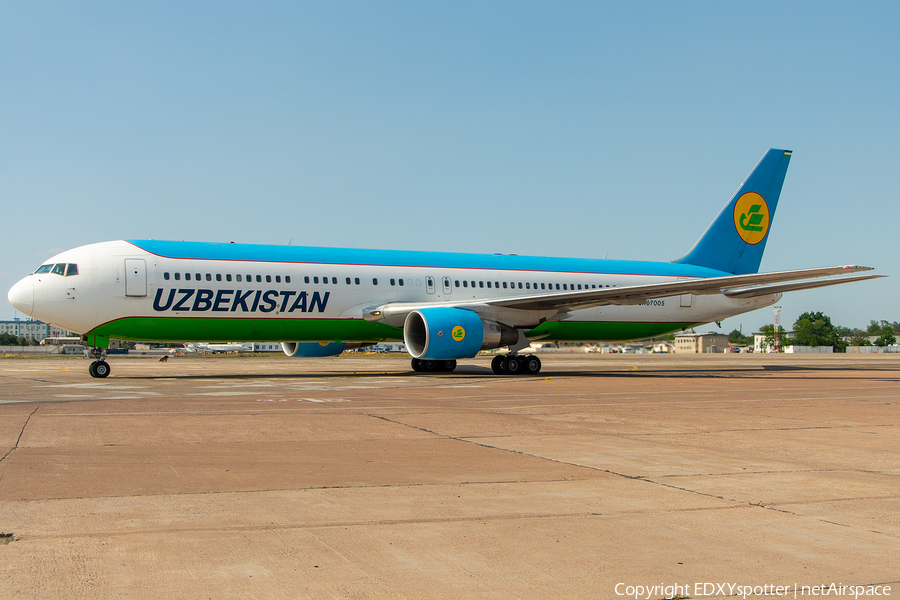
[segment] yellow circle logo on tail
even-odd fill
[[[737,233],[746,244],[755,245],[762,241],[765,237],[768,231],[770,219],[767,203],[759,193],[749,192],[742,195],[735,204],[734,213],[734,221]]]
[[[465,336],[465,331],[463,327],[459,326],[455,326],[452,330],[452,338],[456,341],[462,341]]]

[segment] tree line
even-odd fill
[[[18,337],[12,334],[6,333],[0,333],[0,346],[35,346],[39,345],[39,342],[33,339],[24,337]]]
[[[836,352],[845,352],[848,346],[889,346],[897,343],[897,336],[900,332],[900,322],[893,322],[885,320],[871,320],[867,329],[851,328],[833,325],[829,317],[821,312],[803,312],[793,324],[794,338],[787,339],[785,329],[779,325],[779,341],[781,346],[795,345],[800,346],[832,346]],[[729,333],[729,341],[736,345],[752,345],[754,341],[753,336],[744,336],[738,329]],[[759,332],[765,336],[764,344],[769,347],[774,347],[775,326],[770,324],[760,327]],[[873,344],[869,337],[877,337]]]

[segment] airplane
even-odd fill
[[[184,345],[184,350],[191,353],[196,352],[208,352],[212,353],[225,352],[253,352],[253,343],[240,343],[234,342],[214,344],[216,343],[209,343],[189,342]]]
[[[155,342],[227,342],[234,339],[279,342],[288,357],[335,356],[346,350],[388,341],[404,341],[415,372],[449,372],[482,350],[508,348],[491,361],[494,374],[537,374],[541,369],[540,357],[518,353],[535,341],[619,341],[660,336],[776,304],[783,293],[882,277],[856,274],[872,268],[853,265],[758,273],[792,151],[770,148],[686,256],[670,262],[540,257],[503,254],[472,254],[122,239],[83,246],[55,255],[8,291],[9,302],[22,313],[80,334],[93,359],[88,372],[99,379],[109,376],[110,366],[103,358],[110,339]]]

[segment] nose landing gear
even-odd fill
[[[104,360],[104,354],[102,349],[97,347],[92,347],[89,352],[89,356],[95,360],[89,365],[89,374],[95,378],[105,378],[109,376],[111,370],[109,364]]]

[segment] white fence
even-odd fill
[[[804,346],[787,346],[783,349],[785,353],[799,353],[808,354],[812,353],[817,354],[829,354],[833,353],[833,346],[820,346],[816,347]]]
[[[888,346],[883,347],[875,346],[848,346],[845,352],[855,354],[870,354],[893,353],[900,353],[900,346],[896,345]]]
[[[84,347],[80,345],[62,345],[60,346],[0,346],[0,354],[14,354],[42,356],[51,355],[83,355]]]

